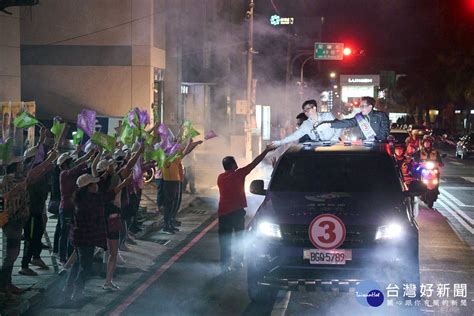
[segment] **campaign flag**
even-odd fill
[[[25,129],[35,125],[39,123],[39,122],[35,117],[30,114],[26,112],[23,112],[15,118],[13,122],[13,123],[15,127]]]
[[[211,130],[205,134],[204,139],[207,140],[214,138],[218,136],[213,130]]]
[[[101,132],[96,132],[92,135],[91,139],[92,143],[93,143],[105,149],[110,152],[114,151],[115,143],[115,138],[109,135],[105,134]]]
[[[72,134],[73,140],[73,144],[76,145],[80,144],[84,136],[84,131],[82,129],[78,128],[77,131],[73,132]]]
[[[77,127],[81,129],[91,138],[95,131],[96,121],[96,112],[92,110],[87,110],[85,109],[81,111],[81,112],[78,116],[77,123]]]

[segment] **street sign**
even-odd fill
[[[346,229],[344,224],[341,219],[334,215],[330,214],[322,214],[313,219],[309,227],[309,236],[312,243],[316,248],[321,249],[335,249],[339,247],[344,241],[346,237]]]
[[[316,42],[314,46],[314,59],[325,60],[343,60],[344,43],[328,43]]]

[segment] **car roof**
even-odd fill
[[[310,142],[306,143],[295,145],[288,148],[284,155],[308,155],[320,153],[365,153],[369,153],[391,155],[390,148],[388,143],[370,143],[354,142],[349,145],[342,142],[333,143],[329,144],[320,142]]]

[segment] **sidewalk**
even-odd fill
[[[30,265],[31,268],[38,273],[38,276],[27,276],[19,275],[18,272],[21,267],[21,261],[23,254],[23,242],[22,242],[19,256],[15,263],[13,271],[13,283],[21,288],[26,288],[30,289],[21,295],[21,303],[17,306],[0,307],[0,315],[18,315],[24,313],[33,306],[42,301],[42,293],[51,287],[62,278],[57,274],[59,268],[56,258],[52,256],[52,246],[57,219],[48,213],[49,218],[47,223],[46,232],[43,238],[43,243],[49,246],[51,250],[43,250],[41,257],[48,266],[50,270],[42,270]],[[158,244],[143,242],[139,240],[152,231],[160,229],[163,224],[163,218],[161,214],[156,215],[157,208],[156,203],[156,187],[154,183],[150,183],[144,188],[139,211],[146,219],[142,226],[143,230],[137,235],[138,245],[130,247],[130,251],[121,253],[126,262],[126,266],[118,266],[116,275],[122,276],[123,272],[132,273],[128,276],[133,278],[133,271],[143,271],[153,264],[157,251],[152,248]],[[196,195],[183,194],[182,204],[180,211],[190,206],[197,197]],[[2,234],[0,234],[0,260],[2,260],[3,250],[5,246]],[[119,276],[116,280],[120,281]]]

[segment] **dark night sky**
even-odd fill
[[[298,35],[297,40],[297,45],[302,43],[308,49],[312,49],[311,43],[317,41],[320,21],[320,16],[324,16],[325,20],[322,39],[326,42],[343,42],[352,47],[365,50],[365,56],[352,58],[339,62],[324,62],[323,68],[354,72],[374,72],[378,70],[394,70],[401,72],[406,70],[407,61],[429,51],[435,39],[437,15],[437,2],[442,0],[272,0],[281,15],[295,17],[295,31]],[[272,15],[276,13],[271,0],[255,0],[257,17],[262,23]],[[265,50],[266,44],[259,47],[257,42],[256,47]],[[281,31],[286,26],[280,26]],[[285,38],[281,35],[280,40]]]

